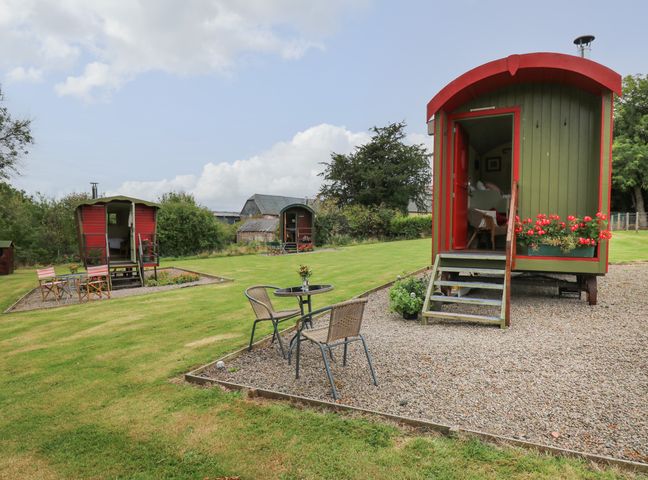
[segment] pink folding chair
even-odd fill
[[[110,275],[108,265],[100,265],[102,266],[91,267],[87,267],[87,280],[80,282],[78,286],[79,302],[85,300],[90,301],[94,295],[99,299],[105,297],[110,298],[111,294],[111,286]]]
[[[64,288],[65,282],[58,280],[53,265],[44,269],[37,269],[37,274],[43,303],[49,297],[50,293],[58,303],[65,291]]]

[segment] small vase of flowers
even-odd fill
[[[312,275],[313,272],[311,268],[306,265],[300,265],[298,272],[302,280],[302,290],[304,291],[308,291],[309,287],[309,279]]]

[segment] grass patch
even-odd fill
[[[628,263],[638,261],[648,261],[648,231],[644,230],[639,232],[629,231],[614,231],[612,240],[610,242],[610,263]]]
[[[216,388],[200,389],[168,381],[172,378],[246,344],[253,317],[242,290],[253,284],[299,285],[298,266],[306,262],[314,271],[312,282],[332,283],[336,289],[315,299],[316,307],[339,301],[430,263],[430,242],[426,239],[363,245],[305,255],[285,256],[245,256],[169,261],[164,264],[234,278],[233,282],[67,307],[63,309],[34,311],[0,316],[0,463],[11,479],[30,478],[213,478],[234,474],[246,479],[269,478],[285,479],[342,478],[409,479],[440,478],[624,478],[615,471],[593,472],[582,462],[559,459],[513,449],[496,448],[479,442],[424,436],[410,437],[396,427],[380,422],[298,408],[282,403],[244,401],[238,393],[225,393]],[[0,277],[0,305],[5,308],[36,283],[34,270],[21,270],[13,276]],[[290,299],[281,300],[279,306],[294,306]],[[270,326],[262,326],[260,334],[270,333]]]

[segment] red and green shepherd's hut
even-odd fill
[[[531,53],[511,56],[487,63],[462,74],[439,91],[427,104],[428,133],[434,137],[432,257],[441,273],[436,282],[452,282],[461,266],[505,271],[501,324],[509,323],[510,272],[537,272],[576,274],[579,284],[590,296],[590,303],[596,302],[596,276],[606,274],[608,267],[608,240],[602,240],[589,258],[523,250],[515,244],[514,215],[524,218],[545,214],[593,216],[598,212],[609,215],[614,94],[621,95],[621,76],[614,71],[596,62],[576,56],[556,53]],[[488,217],[488,211],[497,212],[501,225],[492,226],[493,244],[483,248],[470,234],[488,226],[478,223],[480,214]],[[443,264],[449,265],[442,276]],[[431,284],[432,297],[436,287]]]

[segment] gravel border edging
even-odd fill
[[[1,313],[3,314],[20,313],[25,312],[47,310],[56,309],[78,304],[79,303],[70,304],[66,304],[46,307],[14,311],[15,307],[21,303],[24,299],[39,289],[39,287],[35,287],[22,295]],[[220,283],[227,283],[235,281],[232,278],[220,276],[194,271],[179,267],[170,267],[157,268],[158,273],[167,270],[177,270],[198,275],[209,279],[220,280]],[[175,289],[188,288],[200,286],[204,286],[204,284],[189,284],[187,285],[178,285]],[[136,296],[146,295],[159,292],[145,292],[138,295],[131,295]]]

